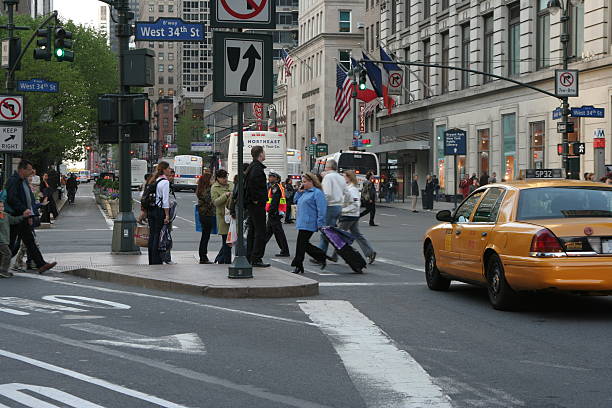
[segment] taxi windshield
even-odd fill
[[[612,188],[588,187],[547,187],[521,190],[518,209],[517,220],[527,220],[551,218],[612,217]]]

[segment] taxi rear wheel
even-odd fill
[[[429,289],[437,291],[445,291],[449,289],[451,282],[451,280],[442,276],[437,268],[435,254],[433,246],[429,244],[426,249],[425,254],[425,269],[426,281]]]
[[[512,289],[506,281],[502,262],[496,254],[490,256],[487,262],[487,284],[489,300],[495,310],[511,310],[517,306],[518,296]]]

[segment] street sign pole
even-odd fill
[[[125,63],[126,55],[129,49],[130,27],[129,23],[130,13],[128,0],[117,0],[114,5],[118,12],[119,22],[117,26],[117,35],[119,42],[120,94],[118,100],[119,166],[120,175],[119,180],[120,185],[119,202],[120,211],[114,223],[111,249],[112,253],[123,254],[140,254],[140,249],[135,245],[133,237],[136,224],[136,220],[132,212],[130,146],[130,128],[126,122],[124,104],[128,102],[126,97],[130,92],[130,87],[124,84],[124,72],[127,68]]]
[[[454,208],[456,211],[457,205],[457,190],[458,183],[457,176],[458,178],[457,164],[457,159],[458,161],[457,154],[456,154],[453,155],[454,159],[453,163],[454,165]]]

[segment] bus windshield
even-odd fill
[[[378,168],[376,159],[374,155],[372,154],[346,153],[342,153],[340,156],[338,165],[339,171],[348,170],[354,170],[360,174],[364,174],[371,170],[374,175],[378,175]]]

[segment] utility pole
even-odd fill
[[[563,129],[562,136],[563,149],[562,162],[562,167],[565,171],[567,176],[569,168],[569,162],[568,157],[569,149],[568,126],[570,113],[569,98],[565,95],[562,99],[562,121],[566,124]],[[569,59],[570,59],[568,47],[569,43],[568,24],[570,19],[569,12],[569,0],[567,0],[566,7],[563,8],[563,12],[561,18],[561,24],[562,32],[560,38],[562,46],[563,67],[564,71],[568,69]]]

